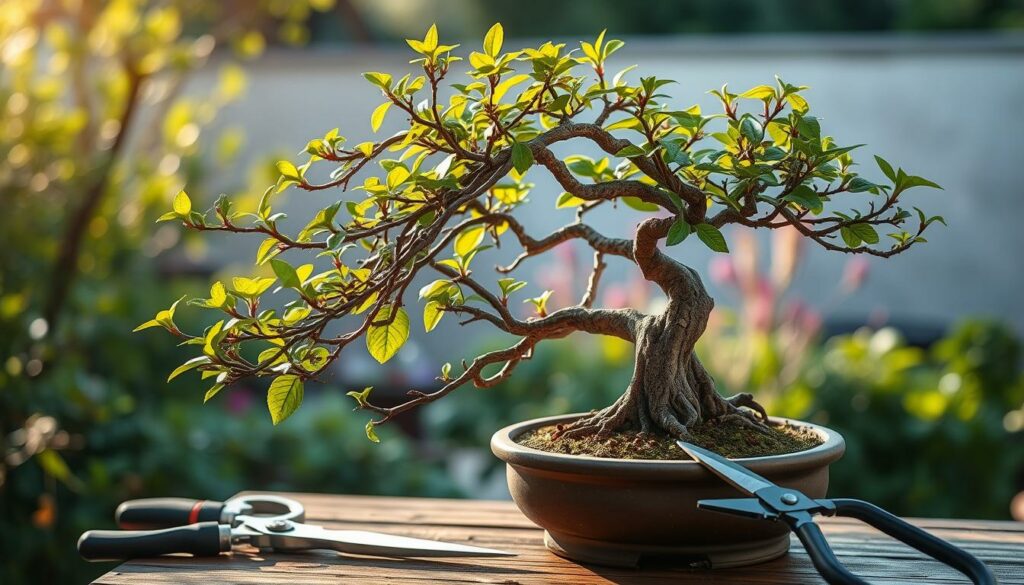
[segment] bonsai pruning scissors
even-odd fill
[[[733,462],[706,450],[683,441],[677,441],[678,445],[694,459],[716,475],[752,498],[698,500],[697,508],[752,518],[785,522],[801,541],[814,566],[828,583],[842,585],[867,585],[867,583],[852,573],[839,562],[813,518],[817,514],[852,517],[868,524],[966,575],[977,585],[988,585],[997,583],[994,575],[980,560],[963,550],[914,526],[870,503],[854,499],[812,499],[796,490],[781,487]]]
[[[328,549],[346,553],[391,557],[470,557],[513,556],[513,553],[484,548],[356,530],[334,530],[303,523],[305,512],[302,504],[289,498],[270,495],[244,495],[222,502],[176,498],[160,498],[126,501],[117,508],[115,518],[119,526],[130,530],[96,530],[85,532],[78,541],[78,552],[86,560],[119,560],[188,552],[196,556],[213,556],[230,551],[235,544],[247,544],[257,547],[261,553],[304,551],[314,549]]]

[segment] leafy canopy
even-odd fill
[[[265,192],[256,209],[238,211],[226,197],[206,211],[197,210],[185,192],[178,195],[164,218],[197,230],[259,234],[263,239],[253,260],[265,276],[213,283],[210,298],[191,301],[216,313],[218,321],[198,336],[177,331],[172,314],[161,313],[154,321],[202,351],[199,360],[186,364],[216,383],[211,392],[246,377],[273,377],[268,404],[275,424],[293,412],[301,399],[303,382],[316,377],[360,337],[375,360],[386,364],[408,339],[413,320],[409,316],[410,284],[425,269],[438,277],[418,291],[424,330],[431,331],[450,312],[521,336],[516,346],[480,356],[457,371],[445,363],[435,392],[410,391],[408,401],[390,409],[372,404],[369,389],[351,393],[359,406],[381,416],[367,425],[367,435],[375,440],[374,426],[415,405],[434,400],[469,382],[481,388],[499,382],[544,339],[564,336],[601,312],[591,307],[606,253],[633,259],[633,241],[606,238],[581,221],[599,206],[620,206],[667,219],[653,222],[652,236],[673,246],[693,238],[716,252],[729,252],[721,228],[731,223],[758,228],[792,227],[827,249],[889,257],[923,241],[922,232],[939,218],[903,209],[900,196],[913,187],[937,185],[874,157],[886,180],[880,184],[860,175],[852,157],[857,146],[841,146],[823,132],[804,95],[806,88],[780,80],[735,94],[726,86],[711,92],[722,106],[718,113],[680,104],[667,93],[674,81],[650,76],[631,81],[633,66],[611,75],[605,65],[624,44],[601,35],[572,49],[559,42],[505,52],[503,28],[497,23],[486,35],[482,46],[468,52],[466,76],[448,80],[459,45],[442,44],[433,25],[421,39],[408,39],[418,71],[397,78],[386,72],[367,72],[364,79],[381,90],[383,101],[372,113],[369,127],[377,133],[392,115],[402,117],[401,131],[375,140],[350,145],[337,128],[309,141],[299,161],[278,161],[279,180]],[[595,273],[586,297],[576,306],[551,311],[548,290],[522,301],[535,307],[536,317],[522,321],[511,314],[508,302],[528,284],[502,274],[491,287],[475,276],[472,264],[479,253],[506,240],[523,248],[522,256],[500,273],[510,273],[523,260],[570,239],[584,239],[595,251]],[[537,168],[553,176],[565,192],[547,199],[554,208],[575,211],[574,222],[544,238],[532,238],[516,218],[533,186],[526,177]],[[309,192],[335,188],[346,193],[340,200],[318,211],[294,235],[281,228],[285,214],[274,209],[277,195],[290,187]],[[548,147],[569,140],[588,141],[605,153],[598,158],[579,155],[558,158]],[[269,294],[286,297],[282,309],[267,309],[260,304]],[[354,315],[356,325],[338,334],[327,326]],[[504,363],[498,375],[483,376],[484,367]]]

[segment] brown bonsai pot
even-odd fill
[[[642,560],[655,560],[702,567],[730,567],[754,564],[777,558],[789,550],[790,532],[784,525],[697,510],[696,503],[699,499],[741,497],[738,492],[695,462],[612,459],[551,453],[525,447],[514,440],[527,431],[550,425],[570,422],[583,415],[576,414],[535,419],[505,427],[493,435],[490,446],[496,456],[507,463],[508,486],[513,499],[527,517],[545,530],[545,545],[553,552],[576,561],[615,566],[638,566]],[[792,487],[813,498],[825,497],[828,483],[828,465],[841,457],[846,447],[842,436],[831,429],[799,421],[789,421],[818,432],[824,441],[819,446],[797,453],[737,460],[753,471],[782,486]]]

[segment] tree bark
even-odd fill
[[[658,284],[668,298],[667,308],[659,315],[637,315],[635,325],[635,363],[633,376],[624,394],[613,404],[564,428],[560,436],[572,437],[632,430],[684,438],[689,436],[688,428],[707,421],[731,419],[757,430],[764,430],[767,415],[748,393],[726,398],[719,395],[713,379],[703,366],[694,351],[695,344],[705,330],[714,304],[696,271],[662,254],[655,245],[664,220],[654,219],[646,221],[638,230],[634,257],[648,279]],[[744,405],[753,411],[743,410]]]

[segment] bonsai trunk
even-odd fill
[[[697,273],[690,268],[670,260],[672,274],[670,279],[662,279],[659,283],[668,297],[668,306],[661,315],[639,315],[634,323],[635,339],[635,364],[633,376],[625,393],[612,405],[579,420],[563,429],[561,436],[571,437],[631,430],[687,438],[691,426],[713,420],[734,420],[753,429],[765,431],[766,412],[746,392],[726,399],[717,393],[714,381],[694,352],[694,346],[705,330],[714,302],[705,289]],[[755,411],[742,410],[743,405]]]

